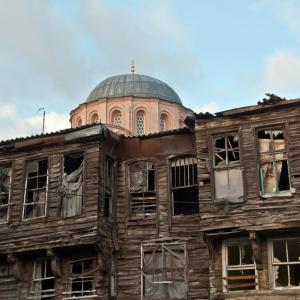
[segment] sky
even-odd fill
[[[129,73],[131,61],[135,61],[136,73],[148,75],[159,79],[170,85],[180,96],[184,105],[198,112],[213,112],[255,104],[264,97],[264,93],[272,93],[287,98],[300,98],[300,0],[95,0],[0,0],[0,127],[0,140],[41,133],[42,127],[42,107],[46,112],[46,131],[53,131],[69,127],[69,112],[85,100],[93,88],[104,79],[110,76]]]

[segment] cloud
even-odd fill
[[[296,55],[290,51],[282,51],[277,51],[266,59],[265,68],[264,72],[265,72],[264,78],[262,82],[262,86],[264,86],[265,91],[274,93],[280,95],[285,96],[292,95],[299,96],[300,92],[299,79],[300,81],[300,57]]]
[[[197,106],[192,109],[197,113],[201,112],[204,113],[208,112],[210,113],[214,113],[219,111],[220,109],[219,105],[215,102],[213,101],[211,101],[201,106]]]
[[[42,115],[35,115],[31,117],[20,119],[18,117],[16,107],[10,104],[5,104],[0,107],[0,128],[6,128],[0,131],[0,140],[12,139],[12,138],[29,136],[35,134],[40,134],[42,131]],[[50,112],[46,114],[45,123],[45,132],[51,132],[71,127],[68,120],[69,116],[66,114],[59,114],[55,112]]]

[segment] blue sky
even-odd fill
[[[41,107],[45,107],[47,115],[46,130],[56,130],[68,126],[68,112],[86,99],[90,91],[106,77],[129,72],[130,62],[134,59],[137,73],[149,75],[164,81],[174,88],[181,98],[184,105],[197,111],[217,111],[254,104],[263,98],[265,92],[270,92],[286,98],[300,98],[300,1],[296,0],[222,0],[83,0],[29,0],[25,1],[11,0],[0,0],[0,126],[5,129],[0,132],[0,139],[32,134],[41,131],[41,114],[36,111]]]

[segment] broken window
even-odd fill
[[[293,239],[278,239],[272,241],[272,258],[273,282],[273,286],[277,288],[282,287],[300,287],[300,238],[295,238]]]
[[[23,210],[23,219],[28,219],[45,216],[46,214],[47,187],[48,185],[48,162],[45,158],[44,160],[36,160],[27,162],[26,167],[26,173],[25,190]]]
[[[75,216],[80,214],[82,209],[83,175],[83,162],[84,156],[82,152],[78,153],[75,153],[64,155],[63,164],[63,173],[61,187],[60,191],[61,193],[61,198],[60,215],[65,218]]]
[[[224,290],[227,291],[233,291],[252,290],[257,288],[257,278],[255,265],[254,261],[252,257],[252,247],[250,241],[246,240],[242,240],[232,239],[233,240],[226,241],[224,245],[223,251],[225,251],[225,263],[223,271],[224,277],[223,276]]]
[[[240,160],[239,143],[239,137],[238,133],[234,133],[221,136],[214,139],[214,148],[213,150],[214,154],[213,158],[214,172],[215,194],[215,200],[225,200],[236,203],[238,202],[242,202],[244,193],[243,186],[243,178]]]
[[[290,190],[290,179],[288,161],[285,142],[284,131],[281,129],[268,129],[264,130],[259,130],[258,133],[259,161],[259,170],[260,190],[262,195],[278,193]]]
[[[142,264],[142,291],[143,299],[185,299],[187,290],[186,265],[186,247],[185,243],[177,242],[157,242],[159,243],[142,244],[141,248]]]
[[[111,158],[107,156],[106,158],[105,175],[105,187],[104,206],[104,216],[107,217],[112,217],[113,213],[113,197],[114,179],[115,175],[114,168],[114,160]]]
[[[185,157],[176,159],[171,162],[171,190],[173,210],[173,215],[178,215],[182,214],[186,215],[191,214],[195,214],[199,212],[198,198],[197,177],[197,159],[193,157]]]
[[[67,291],[63,293],[65,297],[62,299],[67,299],[82,298],[86,296],[91,296],[96,295],[95,282],[94,274],[96,271],[96,262],[94,258],[85,259],[73,262],[70,264],[69,277],[67,285]]]
[[[0,223],[6,222],[8,221],[9,213],[10,200],[11,190],[11,184],[12,170],[11,166],[0,166]]]
[[[150,217],[156,215],[156,183],[155,166],[153,162],[142,161],[133,163],[129,167],[129,181],[130,203],[130,211],[132,217]]]
[[[13,275],[13,265],[8,263],[7,261],[1,261],[0,268],[0,299],[3,300],[13,300],[18,299],[18,285],[16,279]]]
[[[29,295],[26,299],[36,299],[40,300],[43,299],[52,299],[55,293],[55,288],[54,286],[55,282],[55,278],[51,268],[51,263],[49,259],[40,259],[34,261],[33,270],[33,274],[31,283],[31,287]]]

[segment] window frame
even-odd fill
[[[50,160],[48,156],[47,158],[43,158],[29,159],[25,161],[25,165],[24,180],[23,184],[24,188],[23,195],[22,214],[22,221],[27,221],[34,220],[47,217],[48,196],[49,184],[49,170]],[[41,203],[44,203],[44,214],[40,216],[37,217],[25,218],[25,207],[29,204],[26,204],[27,190],[27,185],[28,179],[35,178],[39,178],[39,176],[31,177],[27,177],[27,167],[29,163],[34,162],[38,163],[41,161],[46,161],[47,163],[46,185],[45,188],[45,201]]]
[[[82,153],[83,158],[82,163],[82,191],[81,206],[81,210],[79,214],[72,216],[63,217],[62,214],[61,208],[62,204],[62,200],[61,195],[59,198],[57,208],[57,215],[60,219],[64,219],[66,220],[72,218],[76,218],[82,216],[84,216],[85,210],[85,196],[86,176],[86,171],[85,173],[86,167],[86,153],[85,149],[77,149],[70,151],[61,154],[60,163],[60,174],[59,189],[61,189],[63,181],[64,170],[65,164],[64,166],[65,160],[65,156],[70,156],[76,154]]]
[[[251,240],[245,237],[240,237],[242,238],[232,238],[226,239],[222,241],[222,282],[223,292],[226,293],[239,293],[245,291],[255,291],[259,290],[258,272],[257,271],[255,259],[252,256],[253,262],[253,264],[244,264],[246,265],[240,264],[238,265],[228,266],[228,246],[234,245],[238,245],[239,247],[239,252],[241,255],[241,245],[250,245],[252,250],[252,247]],[[228,279],[225,279],[231,277],[227,275],[229,270],[230,271],[234,271],[235,270],[239,271],[246,270],[254,270],[255,275],[248,275],[251,276],[255,276],[255,288],[253,289],[246,290],[240,289],[242,290],[231,291],[226,287],[228,284]],[[238,279],[241,280],[243,279]]]
[[[11,172],[9,186],[8,199],[7,204],[2,204],[0,205],[0,209],[4,208],[2,207],[7,207],[6,220],[7,221],[0,221],[0,224],[6,224],[9,222],[10,216],[11,206],[13,203],[11,202],[13,185],[13,164],[12,162],[8,162],[8,163],[0,165],[0,169],[2,168],[6,168],[6,167],[10,168]],[[2,195],[2,193],[4,194],[6,192],[0,192]]]
[[[53,276],[47,277],[47,264],[49,264],[50,269],[52,273],[51,262],[50,258],[44,257],[46,258],[38,258],[33,261],[32,277],[31,278],[30,290],[29,294],[33,293],[32,288],[35,282],[42,282],[48,280],[54,280],[53,289],[43,291],[45,292],[46,291],[50,293],[51,294],[42,295],[42,289],[40,290],[41,294],[40,296],[38,295],[27,296],[26,300],[27,299],[38,299],[39,296],[41,299],[50,297],[54,297],[56,292],[55,285],[55,276],[56,275],[52,274]],[[44,274],[39,278],[36,277],[36,267],[38,262],[44,265]]]
[[[199,193],[198,178],[198,160],[196,155],[190,154],[183,154],[181,155],[172,157],[169,159],[167,167],[168,167],[168,174],[169,178],[168,182],[169,186],[168,188],[169,192],[170,211],[172,212],[171,216],[174,218],[182,216],[186,217],[189,216],[195,215],[199,215],[200,211]],[[197,189],[197,203],[197,212],[190,214],[175,214],[174,211],[174,198],[173,191],[177,189],[181,189],[190,188],[192,187],[196,187]],[[195,182],[196,180],[195,184],[186,186],[187,185],[178,187],[180,186],[173,187],[172,184],[173,183],[172,178],[173,180],[172,171],[172,166],[173,162],[179,161],[183,159],[191,159],[195,160],[195,163],[191,165],[197,166],[196,167],[196,174],[193,175]]]
[[[66,291],[62,293],[63,297],[62,299],[65,300],[79,299],[92,298],[97,297],[96,281],[96,277],[95,274],[97,270],[97,262],[96,257],[92,256],[94,257],[88,257],[75,260],[69,261],[68,266],[68,272],[67,276],[68,276],[66,284]],[[90,261],[88,260],[92,260],[92,271],[90,272],[93,276],[86,276],[87,277],[93,277],[92,282],[93,289],[88,291],[92,292],[91,293],[90,295],[84,295],[85,291],[83,287],[85,276],[81,276],[79,276],[81,280],[81,287],[82,287],[81,291],[72,291],[72,287],[73,281],[72,282],[73,277],[78,277],[78,273],[77,275],[72,275],[72,268],[74,263],[80,263],[78,262],[84,263],[84,261]],[[77,296],[72,295],[75,292],[75,293],[79,293],[81,292],[81,295]],[[85,273],[80,273],[83,274]]]
[[[183,271],[183,275],[185,287],[185,297],[180,299],[187,299],[188,289],[188,253],[187,244],[185,240],[168,240],[162,241],[158,240],[158,241],[147,242],[141,243],[140,250],[141,248],[141,299],[143,300],[152,299],[150,295],[150,297],[145,296],[145,282],[144,261],[145,253],[150,253],[150,251],[148,251],[143,250],[147,247],[154,247],[157,251],[160,247],[163,249],[165,248],[163,247],[178,246],[178,250],[184,250],[183,251],[184,253],[183,258],[184,256],[184,261],[183,268],[178,267],[174,269],[178,270],[176,269],[182,269]],[[166,282],[162,280],[163,281],[153,282],[153,284],[164,284],[169,283],[171,282]],[[152,274],[154,275],[156,270],[152,270]],[[166,271],[161,270],[164,274]],[[182,247],[182,249],[179,249],[179,247]],[[152,252],[153,256],[154,252]],[[169,298],[167,299],[171,299],[173,298]]]
[[[256,156],[257,174],[257,178],[258,194],[263,198],[281,197],[292,196],[293,191],[292,182],[292,177],[290,165],[289,150],[288,136],[288,132],[287,128],[289,123],[277,122],[279,123],[273,123],[269,125],[268,124],[261,126],[255,126],[254,132],[256,140],[256,150],[255,148]],[[261,182],[261,171],[260,158],[261,154],[259,151],[259,144],[258,131],[269,130],[273,131],[278,130],[282,130],[284,138],[284,149],[275,153],[286,153],[286,159],[276,160],[281,161],[286,160],[289,179],[289,190],[278,191],[270,193],[263,193],[261,186],[264,182]],[[272,150],[269,152],[263,152],[263,155],[266,155],[268,153],[272,153],[273,158],[274,156],[274,149],[272,143]],[[274,168],[274,158],[271,162]],[[276,185],[276,190],[277,188],[278,182]],[[277,177],[277,172],[276,175]]]
[[[285,265],[289,267],[291,265],[300,265],[300,261],[294,261],[280,262],[274,263],[274,252],[273,241],[285,241],[285,246],[287,257],[288,260],[287,245],[287,241],[290,240],[299,240],[300,243],[300,237],[298,236],[290,236],[286,237],[282,236],[283,237],[277,237],[268,239],[268,249],[269,265],[268,263],[269,268],[268,268],[270,276],[269,277],[269,283],[271,288],[275,290],[299,290],[300,286],[286,286],[276,287],[274,272],[274,267],[276,266]],[[288,280],[290,283],[290,277],[289,279],[290,273],[288,268]]]
[[[135,133],[137,136],[141,136],[146,134],[146,114],[145,110],[141,109],[137,109],[139,110],[136,110],[135,115]],[[140,113],[144,114],[143,115],[143,132],[140,132],[139,134],[140,129],[138,129],[138,120],[137,118]]]
[[[211,174],[211,185],[212,201],[219,203],[223,203],[225,199],[217,198],[216,185],[215,170],[228,170],[235,169],[239,168],[241,170],[243,183],[243,196],[241,201],[234,202],[237,204],[245,202],[247,197],[247,187],[245,178],[245,174],[243,166],[243,153],[241,143],[242,145],[242,137],[241,128],[232,128],[230,129],[210,130],[208,134],[210,136],[209,140],[210,156],[210,166],[212,171]],[[231,165],[226,164],[225,166],[215,166],[215,143],[216,139],[229,136],[233,136],[236,134],[238,138],[239,163]],[[226,153],[226,159],[227,157],[227,152]]]
[[[103,216],[110,220],[113,220],[114,218],[115,209],[114,204],[114,197],[115,193],[114,192],[114,188],[116,180],[116,161],[112,156],[106,155],[105,156],[105,166],[104,171],[105,169],[104,178],[104,185],[103,206]],[[112,163],[111,186],[110,188],[107,184],[108,170],[108,162],[111,161]],[[109,198],[105,195],[110,195],[109,199],[108,216],[106,214],[106,199]]]
[[[128,206],[129,208],[129,214],[130,220],[143,220],[156,219],[158,214],[158,208],[157,185],[157,165],[155,161],[151,159],[139,159],[141,160],[136,160],[128,162],[127,167],[127,184],[129,204]],[[147,165],[146,173],[147,175],[147,181],[148,183],[149,170],[154,172],[154,190],[150,190],[138,192],[131,192],[130,187],[131,187],[131,183],[130,168],[133,164],[137,164],[140,163],[146,163]],[[134,214],[133,215],[132,203],[132,199],[134,199],[135,198],[142,198],[142,202],[143,214],[142,216],[138,216]],[[155,212],[146,214],[145,209],[145,198],[147,202],[147,199],[154,202],[155,200]],[[148,164],[152,164],[154,168],[152,169],[148,169]],[[134,194],[141,194],[141,196],[140,197],[136,196],[135,197],[131,196]],[[148,196],[147,197],[148,192],[150,195]]]
[[[119,108],[115,109],[114,109],[111,114],[111,125],[118,127],[122,127],[122,114],[121,109],[117,109]],[[118,114],[120,115],[119,118],[120,121],[119,124],[115,124],[115,119]]]

